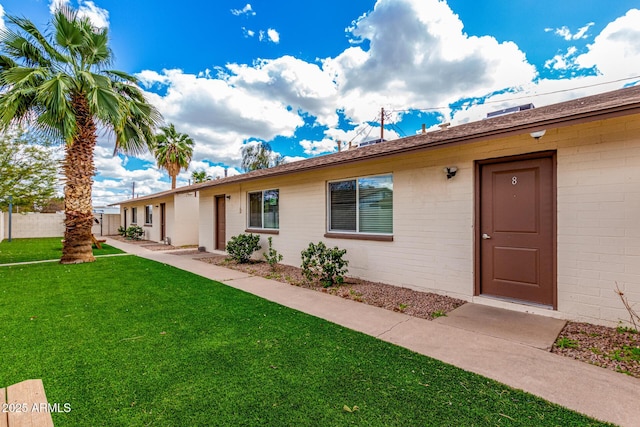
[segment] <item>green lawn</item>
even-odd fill
[[[62,254],[62,245],[60,236],[51,238],[26,238],[14,239],[10,242],[6,239],[0,242],[0,264],[45,260],[59,259]],[[94,255],[100,255],[122,253],[122,251],[118,249],[102,243],[102,249],[93,249]]]
[[[43,378],[49,403],[69,404],[71,412],[53,414],[55,426],[212,426],[336,426],[355,425],[378,426],[569,426],[601,425],[594,421],[533,396],[429,358],[163,264],[132,256],[101,258],[94,263],[77,265],[39,264],[0,267],[0,387],[31,378]]]

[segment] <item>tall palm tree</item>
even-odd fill
[[[108,30],[94,27],[88,19],[80,17],[76,11],[68,7],[62,7],[55,12],[47,32],[41,33],[29,19],[7,16],[8,28],[0,32],[0,128],[6,129],[14,124],[22,124],[51,138],[64,142],[65,158],[63,162],[65,207],[65,230],[61,263],[93,262],[91,228],[93,223],[92,202],[91,196],[94,172],[94,153],[98,128],[111,131],[115,136],[114,156],[117,152],[141,153],[146,150],[161,119],[160,113],[146,101],[135,77],[122,72],[108,69],[113,57],[112,52],[108,46]]]
[[[158,166],[166,170],[171,178],[171,188],[176,189],[176,178],[181,169],[187,169],[192,158],[194,142],[187,134],[177,132],[173,123],[168,126],[160,127],[160,132],[156,136],[155,143],[153,150]]]

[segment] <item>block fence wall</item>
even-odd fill
[[[59,237],[64,235],[64,213],[14,213],[11,215],[12,223],[12,238]],[[9,212],[3,212],[1,217],[0,236],[3,240],[9,237],[8,223],[9,221]]]

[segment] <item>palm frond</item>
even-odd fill
[[[27,34],[32,40],[34,42],[42,49],[43,57],[47,59],[38,64],[41,66],[50,66],[54,61],[59,62],[66,62],[64,55],[57,50],[53,45],[51,45],[44,35],[39,31],[32,21],[23,18],[9,17],[9,21],[11,22]]]

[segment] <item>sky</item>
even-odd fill
[[[381,137],[380,118],[384,108],[383,137],[388,140],[413,135],[424,125],[430,129],[445,121],[454,125],[483,119],[488,112],[532,102],[537,107],[640,83],[640,0],[522,0],[516,1],[492,0],[331,0],[296,2],[285,0],[183,0],[179,3],[163,0],[0,0],[0,28],[5,22],[5,15],[25,16],[45,31],[54,8],[66,3],[90,18],[97,27],[108,27],[115,59],[112,68],[136,75],[148,99],[178,131],[189,135],[196,143],[190,168],[178,175],[178,186],[188,185],[192,170],[204,170],[213,178],[242,173],[240,166],[243,145],[266,142],[289,162],[337,151],[338,142],[354,144]],[[158,169],[151,154],[139,156],[113,155],[114,140],[108,132],[101,132],[95,153],[96,173],[93,194],[95,207],[131,198],[133,183],[136,195],[142,196],[170,189],[168,173]]]

